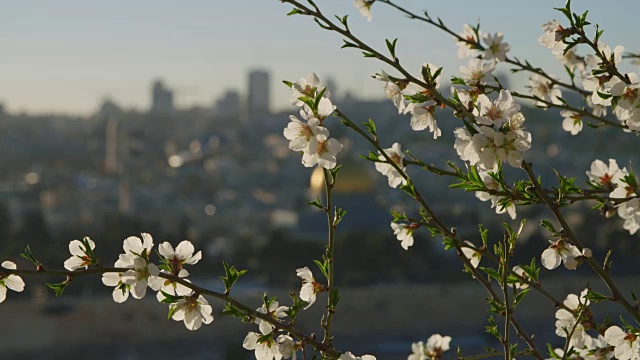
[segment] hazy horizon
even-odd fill
[[[364,58],[352,49],[339,50],[342,41],[338,35],[321,30],[310,18],[300,16],[286,17],[291,6],[275,1],[254,0],[246,1],[198,0],[187,3],[177,3],[167,0],[131,3],[121,0],[107,2],[72,0],[55,4],[26,0],[6,4],[0,18],[0,42],[4,50],[0,60],[0,102],[11,112],[88,114],[94,112],[104,98],[109,97],[124,108],[148,109],[151,80],[160,77],[175,93],[177,107],[198,105],[209,106],[229,88],[246,94],[246,73],[252,68],[263,68],[271,71],[272,109],[286,109],[288,104],[288,90],[279,82],[284,79],[294,80],[312,71],[324,78],[332,74],[340,87],[340,91],[349,90],[361,98],[383,98],[382,89],[370,76],[386,67],[378,61]],[[564,0],[551,4],[521,3],[499,0],[488,4],[468,1],[456,3],[458,10],[445,2],[429,4],[429,14],[439,16],[455,31],[461,31],[463,23],[474,23],[480,18],[482,31],[505,32],[505,40],[511,44],[511,55],[548,69],[560,77],[564,71],[548,51],[537,44],[541,24],[561,15],[551,7],[564,5]],[[417,21],[410,21],[380,2],[372,7],[373,21],[369,24],[353,6],[352,1],[332,1],[320,4],[327,15],[348,14],[352,31],[382,51],[385,38],[399,38],[398,51],[405,66],[416,71],[424,61],[446,66],[444,72],[447,78],[458,71],[458,67],[469,61],[456,59],[456,48],[450,36]],[[605,31],[603,39],[613,46],[623,44],[629,52],[639,49],[627,27],[640,7],[640,3],[628,0],[605,4],[590,0],[574,4],[575,10],[581,12],[588,8],[593,23],[598,22]],[[426,4],[421,1],[403,1],[407,8],[420,12]],[[520,87],[527,81],[524,75],[514,83]],[[508,66],[500,65],[497,72],[507,73]]]

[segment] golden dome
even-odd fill
[[[341,161],[342,167],[337,177],[336,183],[333,189],[333,193],[350,194],[364,194],[373,192],[374,182],[370,173],[366,166],[367,162],[363,159],[359,160],[353,160],[346,158]],[[323,194],[325,185],[324,180],[323,168],[318,166],[313,171],[310,178],[310,191],[313,197]]]

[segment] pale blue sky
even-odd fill
[[[0,100],[11,111],[91,113],[104,96],[110,96],[123,106],[147,109],[149,102],[149,89],[152,78],[163,77],[170,88],[175,88],[178,105],[209,104],[229,87],[245,92],[247,71],[253,67],[268,68],[272,73],[272,97],[274,108],[286,107],[288,96],[287,89],[279,84],[282,79],[294,80],[314,70],[322,77],[333,73],[342,89],[348,88],[364,97],[382,97],[380,85],[370,78],[371,74],[386,68],[378,61],[363,58],[353,50],[340,50],[341,40],[338,35],[321,30],[308,17],[284,15],[292,8],[275,0],[138,0],[68,0],[63,1],[23,0],[3,3],[0,20]],[[432,16],[439,16],[449,25],[460,32],[464,22],[474,23],[480,18],[483,31],[502,31],[512,47],[511,55],[529,59],[536,65],[549,67],[559,74],[562,70],[548,51],[537,44],[541,23],[561,15],[551,8],[564,5],[564,1],[526,1],[522,0],[456,1],[397,0],[405,6],[418,11],[427,8]],[[445,66],[445,74],[452,75],[463,62],[455,58],[456,47],[450,37],[424,24],[406,19],[383,4],[373,6],[374,20],[370,23],[360,16],[350,0],[316,0],[327,14],[350,14],[352,30],[380,49],[384,49],[384,38],[400,38],[398,49],[401,59],[408,67],[417,69],[424,61]],[[600,1],[596,0],[573,1],[576,9],[590,9],[591,21],[600,23],[605,30],[604,40],[623,45],[629,50],[640,50],[636,27],[640,4],[637,0]]]

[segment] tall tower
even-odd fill
[[[249,74],[248,94],[247,105],[248,114],[250,118],[269,113],[270,97],[270,78],[269,73],[265,70],[252,70]]]
[[[160,113],[170,113],[174,111],[173,98],[173,92],[165,87],[164,83],[159,79],[154,81],[152,88],[152,99],[151,112]]]

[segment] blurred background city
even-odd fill
[[[422,160],[444,168],[449,159],[461,165],[453,148],[455,120],[446,110],[436,113],[443,136],[435,142],[429,133],[410,131],[408,116],[399,116],[393,104],[383,98],[382,84],[370,78],[381,66],[370,61],[363,68],[323,64],[317,59],[288,64],[256,43],[264,35],[257,34],[244,45],[255,53],[244,58],[231,44],[195,42],[194,47],[217,49],[204,60],[237,59],[244,67],[230,80],[224,65],[197,73],[208,82],[225,79],[215,90],[188,84],[194,75],[182,77],[172,67],[198,72],[188,62],[162,67],[149,65],[155,73],[130,83],[124,75],[99,71],[87,78],[96,62],[78,70],[52,65],[66,54],[60,48],[49,58],[38,58],[31,47],[75,37],[57,28],[49,35],[31,19],[42,19],[48,10],[64,13],[64,8],[34,10],[30,4],[15,6],[4,35],[18,39],[33,38],[33,44],[23,42],[0,61],[0,72],[8,79],[0,88],[0,249],[0,259],[16,261],[19,267],[29,266],[17,256],[27,245],[50,268],[63,267],[68,241],[88,236],[95,240],[102,262],[111,266],[127,236],[151,232],[156,242],[189,240],[203,251],[203,261],[190,270],[193,281],[221,291],[222,260],[249,271],[234,290],[237,297],[257,308],[263,291],[280,297],[285,304],[288,292],[300,288],[294,271],[321,257],[326,241],[325,215],[304,203],[322,195],[321,170],[301,166],[299,154],[291,152],[282,133],[295,109],[287,105],[288,93],[281,79],[294,80],[317,68],[336,105],[358,123],[373,117],[385,147],[397,141]],[[332,134],[346,146],[338,159],[343,166],[335,191],[335,203],[349,212],[339,228],[336,255],[337,282],[342,292],[336,320],[336,343],[341,349],[378,354],[378,359],[405,359],[411,344],[437,332],[453,336],[453,346],[480,351],[483,345],[498,345],[483,333],[487,313],[480,287],[468,279],[454,253],[444,251],[440,241],[419,233],[410,251],[403,250],[390,229],[390,209],[415,213],[418,208],[400,191],[392,191],[374,166],[359,157],[372,149],[336,121],[326,120]],[[43,286],[28,278],[25,294],[10,296],[0,309],[3,325],[0,338],[3,359],[63,359],[90,352],[95,359],[135,360],[168,357],[187,359],[251,359],[253,354],[241,348],[244,335],[256,328],[219,315],[222,305],[213,301],[215,322],[191,334],[181,324],[166,320],[166,307],[153,298],[116,305],[98,278],[74,280],[62,298],[56,298]],[[549,186],[555,183],[553,168],[585,185],[585,173],[594,159],[616,158],[622,167],[638,157],[637,137],[614,129],[586,129],[577,137],[561,130],[558,110],[543,111],[523,102],[526,125],[533,136],[533,148],[526,155]],[[473,194],[447,189],[453,180],[410,169],[433,208],[465,238],[478,240],[477,223],[485,224],[494,238],[500,237],[502,223],[518,224],[476,199]],[[599,258],[613,248],[614,271],[624,288],[638,287],[638,239],[622,229],[619,219],[606,219],[586,204],[567,209],[567,218]],[[527,263],[549,245],[537,224],[550,215],[541,207],[518,208],[518,219],[528,218],[516,261]],[[521,319],[541,340],[561,344],[553,332],[553,306],[533,295],[522,304],[530,309]],[[278,2],[255,5],[269,14],[281,42],[295,42],[289,33],[301,26],[314,30],[312,22],[286,18]],[[560,282],[543,270],[551,291],[559,298],[597,282],[582,268]],[[110,11],[94,18],[99,25],[66,29],[75,33],[114,25],[108,21],[115,14],[118,8],[98,9],[77,4],[80,12]],[[114,82],[122,77],[123,85],[114,87],[104,82],[104,94],[77,82],[65,83],[66,73],[99,85],[102,77]],[[298,322],[305,331],[319,332],[320,304]],[[344,55],[348,64],[356,56],[337,51],[337,38],[320,47],[332,63]],[[520,46],[527,52],[534,47],[540,24],[553,16],[550,9],[527,32],[532,46]],[[526,80],[501,75],[503,85],[521,88]],[[33,72],[50,76],[40,81],[50,87],[44,94],[31,77]],[[174,6],[162,2],[153,12],[163,20]],[[246,21],[257,15],[232,8],[226,12]],[[351,11],[350,3],[339,8],[332,3],[329,11]],[[167,40],[167,50],[181,51],[175,40]],[[133,59],[131,71],[150,71]],[[579,96],[565,93],[567,102],[581,104]],[[282,51],[304,57],[293,44]],[[455,58],[455,47],[449,40],[446,51]],[[412,34],[412,27],[398,28],[400,34]],[[509,179],[523,177],[521,172],[509,171]],[[71,22],[91,15],[67,15]],[[363,19],[355,19],[356,26],[367,26]],[[330,37],[317,31],[308,36]],[[457,65],[444,70],[454,75]],[[136,15],[144,9],[131,5]],[[285,46],[276,41],[267,46]]]

